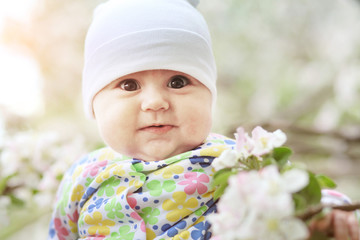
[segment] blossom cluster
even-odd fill
[[[282,146],[286,141],[286,136],[281,130],[277,130],[274,132],[269,132],[258,126],[252,132],[251,138],[248,133],[246,133],[242,127],[237,128],[237,133],[235,133],[236,143],[236,150],[227,150],[218,158],[214,160],[213,164],[212,164],[216,171],[218,171],[224,168],[230,168],[238,166],[240,164],[244,164],[247,159],[252,156],[259,160],[262,160],[262,156],[267,154],[271,152],[274,148]]]
[[[310,205],[320,203],[321,189],[319,182],[313,174],[301,168],[297,168],[289,163],[288,159],[292,150],[282,146],[286,140],[286,135],[280,130],[269,132],[260,127],[256,127],[252,132],[251,136],[239,127],[235,136],[237,145],[235,149],[224,151],[220,157],[214,160],[212,164],[216,171],[214,178],[214,184],[217,188],[215,192],[215,200],[221,196],[218,205],[218,212],[209,217],[214,235],[213,240],[258,240],[267,239],[282,240],[297,240],[306,239],[309,235],[306,223],[297,217],[296,213]],[[295,198],[304,204],[295,203]]]
[[[32,207],[41,207],[41,209],[48,209],[52,206],[56,191],[63,174],[69,167],[76,158],[85,152],[85,146],[83,137],[79,136],[64,136],[57,132],[53,131],[42,132],[24,131],[10,135],[5,132],[1,135],[0,146],[0,229],[10,224],[10,214],[9,209],[28,209]]]
[[[308,184],[308,176],[305,171],[294,169],[288,171],[281,175],[276,166],[270,165],[259,171],[242,172],[229,178],[229,185],[218,204],[218,214],[213,215],[209,218],[213,225],[213,231],[217,239],[225,239],[229,240],[242,239],[254,240],[269,239],[280,240],[278,239],[295,240],[305,239],[308,234],[306,225],[299,219],[294,216],[295,210],[294,204],[292,198],[292,193],[297,192]]]

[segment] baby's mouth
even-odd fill
[[[158,124],[160,125],[151,125],[144,127],[139,130],[143,131],[148,132],[156,134],[164,134],[168,132],[174,128],[174,126],[172,125],[164,125]]]

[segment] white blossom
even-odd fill
[[[276,166],[270,165],[259,171],[241,172],[229,179],[229,185],[220,200],[218,206],[218,213],[211,216],[209,220],[212,222],[214,235],[219,239],[232,240],[261,240],[266,239],[283,240],[298,240],[305,239],[308,234],[306,226],[302,221],[294,217],[294,206],[291,194],[303,188],[308,182],[308,176],[305,171],[297,169],[290,170],[281,175]]]
[[[237,128],[237,132],[235,133],[236,143],[236,149],[241,157],[244,159],[248,158],[251,154],[253,150],[254,146],[254,142],[252,138],[246,133],[242,127],[238,127],[240,128]]]
[[[81,136],[73,136],[65,135],[52,131],[43,132],[25,131],[10,135],[4,134],[4,140],[2,145],[0,145],[0,180],[6,181],[5,184],[11,191],[10,193],[21,201],[25,203],[24,208],[31,206],[34,207],[33,203],[44,208],[49,208],[52,206],[59,183],[59,177],[69,168],[71,164],[85,152],[84,141]],[[12,204],[10,199],[6,195],[0,198],[0,229],[7,224],[11,224],[9,221],[9,213],[6,208]],[[8,200],[6,205],[4,199]]]
[[[272,151],[275,147],[279,147],[285,143],[286,141],[286,136],[281,130],[277,130],[274,132],[269,132],[258,126],[252,132],[252,138],[254,142],[254,147],[252,151],[252,154],[256,156],[260,156],[264,154],[266,154]]]
[[[214,159],[214,160],[212,163],[212,165],[216,171],[218,171],[225,168],[229,168],[234,167],[237,165],[238,161],[238,154],[236,151],[228,149],[229,150],[225,150],[220,156],[220,157]]]
[[[246,133],[242,127],[237,128],[237,131],[235,135],[236,141],[236,149],[239,154],[239,158],[245,159],[250,156],[254,156],[259,157],[259,160],[261,160],[261,156],[265,154],[270,153],[274,148],[282,146],[286,141],[286,136],[281,130],[277,130],[273,132],[269,132],[265,130],[259,126],[257,126],[252,130],[251,137]]]

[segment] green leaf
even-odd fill
[[[12,174],[1,179],[0,180],[0,195],[4,192],[7,186],[7,182],[13,177],[17,175],[17,173],[13,173],[15,174]]]
[[[248,162],[250,166],[250,169],[260,170],[262,166],[261,166],[260,162],[257,157],[253,156],[251,156],[248,158]]]
[[[227,169],[223,169],[215,173],[214,177],[213,186],[215,186],[227,183],[228,182],[228,178],[233,175],[237,173],[235,170],[235,172],[228,168]]]
[[[63,177],[63,174],[59,174],[56,176],[56,180],[61,181]]]
[[[298,193],[296,193],[292,196],[294,201],[295,207],[295,211],[297,212],[301,212],[305,210],[307,206],[306,204],[306,200],[305,197]]]
[[[6,188],[6,184],[8,180],[7,178],[4,178],[0,180],[0,195],[2,195],[2,194]]]
[[[263,168],[267,166],[275,164],[276,166],[277,164],[274,158],[268,156],[264,158],[262,162],[262,166],[261,167]]]
[[[223,194],[225,190],[228,185],[228,181],[229,177],[236,174],[238,172],[233,170],[229,168],[225,168],[227,169],[223,169],[215,173],[214,178],[214,182],[213,180],[212,186],[216,188],[215,192],[214,193],[214,200],[216,200]]]
[[[277,163],[280,168],[284,166],[288,161],[288,160],[292,153],[292,150],[290,148],[284,147],[277,147],[279,148],[274,148],[273,153],[273,157]]]
[[[320,185],[317,180],[314,174],[310,172],[308,172],[309,176],[309,182],[307,186],[299,192],[297,193],[300,195],[304,198],[307,206],[316,205],[320,203],[321,197],[321,189]]]
[[[31,191],[33,195],[35,195],[39,193],[41,191],[37,189],[32,189]]]
[[[14,195],[10,195],[9,198],[10,196],[11,202],[12,204],[18,207],[23,207],[25,204],[26,203],[22,200],[18,198]]]
[[[214,201],[215,201],[222,196],[225,190],[228,185],[229,184],[222,184],[224,185],[219,185],[221,186],[217,187],[214,193]]]
[[[332,179],[324,175],[318,174],[320,175],[316,175],[316,178],[321,188],[332,188],[330,189],[336,188],[337,185],[336,184]]]
[[[215,172],[214,176],[214,180],[219,178],[220,177],[224,174],[230,173],[232,170],[231,168],[226,168],[222,169],[218,171]],[[214,184],[216,184],[218,183],[214,181]]]

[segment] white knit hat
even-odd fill
[[[83,72],[83,83],[82,87],[85,112],[88,117],[94,118],[93,109],[93,98],[100,90],[113,81],[128,74],[146,70],[164,69],[182,72],[192,76],[209,88],[214,102],[216,98],[216,67],[211,45],[211,40],[207,25],[203,17],[192,4],[197,4],[197,0],[111,0],[98,6],[95,10],[94,17],[87,34],[85,42],[85,62]]]

